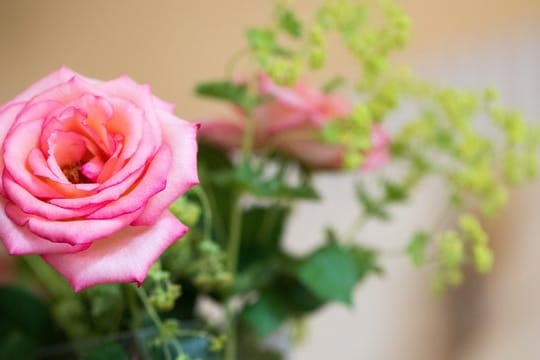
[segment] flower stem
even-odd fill
[[[154,308],[151,303],[146,292],[142,286],[140,287],[134,286],[136,292],[144,306],[149,316],[154,324],[157,328],[160,336],[168,334],[159,316]],[[166,360],[172,360],[172,356],[168,347],[166,343],[164,343],[163,348]]]
[[[73,296],[73,291],[67,283],[52,269],[40,258],[37,256],[23,256],[22,258],[38,279],[40,283],[51,297],[56,298],[63,298]]]
[[[227,251],[227,268],[233,279],[233,285],[236,274],[241,231],[242,221],[242,217],[240,200],[240,195],[236,195],[233,202],[230,220],[230,233]],[[227,330],[227,339],[225,353],[225,360],[236,360],[236,346],[237,342],[236,333],[236,322],[234,310],[232,306],[232,295],[230,295],[226,304]]]
[[[210,204],[209,199],[205,191],[202,186],[198,186],[194,188],[194,193],[198,196],[201,202],[204,220],[204,236],[208,239],[212,238],[212,226],[213,222],[212,217],[212,209]]]

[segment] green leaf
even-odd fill
[[[96,347],[82,357],[83,360],[128,360],[128,355],[124,350],[118,343],[111,341],[106,341],[101,343]]]
[[[331,93],[341,87],[345,84],[345,79],[341,76],[335,76],[323,85],[323,92],[327,93]]]
[[[124,299],[120,285],[116,284],[105,284],[87,289],[77,295],[84,296],[88,305],[88,309],[96,329],[100,333],[109,333],[118,331],[121,324],[124,306]]]
[[[263,50],[272,51],[276,46],[275,35],[272,31],[267,29],[252,28],[247,30],[246,35],[249,44],[252,49],[257,50]]]
[[[388,202],[392,202],[394,203],[398,202],[402,202],[406,200],[408,196],[406,187],[394,182],[388,181],[384,181],[385,200]]]
[[[374,250],[359,246],[354,246],[349,249],[351,253],[354,258],[357,269],[357,282],[361,282],[369,274],[373,272],[376,273],[381,273],[382,271],[381,267],[377,264],[377,252]]]
[[[22,336],[30,341],[40,344],[45,344],[55,334],[55,330],[50,312],[47,306],[43,301],[27,291],[17,287],[11,286],[2,286],[0,290],[0,338],[6,337],[10,334],[16,333],[17,335],[14,341]]]
[[[421,266],[425,261],[426,254],[426,249],[429,239],[429,235],[424,232],[416,232],[406,247],[405,251],[410,258],[412,262],[415,266]]]
[[[313,200],[320,198],[315,189],[307,182],[300,184],[289,184],[278,174],[268,177],[266,177],[260,169],[254,169],[249,165],[242,165],[234,170],[229,170],[218,172],[213,174],[213,181],[217,183],[221,186],[228,187],[235,186],[260,198],[300,199]]]
[[[295,38],[301,37],[302,33],[302,27],[300,22],[294,13],[289,9],[281,9],[279,16],[279,27],[291,36]]]
[[[260,337],[265,337],[267,336],[279,328],[287,318],[287,311],[285,303],[283,302],[281,298],[271,293],[267,293],[262,295],[254,304],[247,306],[242,315],[243,320],[247,322],[247,324],[255,330]]]
[[[259,98],[249,95],[246,84],[238,84],[227,81],[215,81],[211,82],[207,82],[198,84],[195,89],[196,95],[203,96],[225,101],[238,105],[245,109],[252,109],[257,103]]]
[[[374,217],[383,220],[389,220],[390,216],[384,207],[384,203],[375,199],[367,193],[367,192],[361,184],[357,184],[355,188],[358,201],[360,202],[366,215]]]
[[[4,335],[0,337],[0,359],[20,360],[37,359],[36,347],[35,343],[32,342],[26,337],[22,334],[17,332],[13,332],[8,335]]]
[[[353,257],[347,250],[335,244],[330,244],[324,246],[313,253],[302,261],[298,269],[298,274],[299,278],[306,287],[325,300],[334,300],[349,304],[352,302],[352,293],[358,277],[358,271],[357,266]]]

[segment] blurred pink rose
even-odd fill
[[[308,166],[317,169],[342,169],[345,150],[344,146],[325,143],[322,139],[321,132],[326,124],[333,121],[338,121],[350,114],[351,109],[348,103],[336,96],[323,93],[302,83],[298,83],[291,87],[284,87],[276,85],[268,76],[259,76],[259,94],[270,98],[256,107],[253,112],[254,129],[254,150],[268,149],[276,150],[299,160]],[[239,110],[235,109],[235,117],[202,121],[200,135],[203,140],[229,150],[237,149],[241,147],[245,123],[245,114]],[[371,171],[387,162],[389,139],[385,130],[379,125],[374,125],[372,131],[372,149],[366,153],[362,169]]]
[[[137,84],[127,76],[105,82],[86,78],[66,68],[61,68],[33,85],[11,101],[0,107],[1,183],[0,238],[11,255],[38,254],[65,277],[76,290],[103,283],[143,281],[150,266],[166,248],[184,234],[188,229],[167,210],[168,206],[183,193],[198,182],[196,166],[196,125],[181,120],[172,114],[173,107],[152,95],[149,86]]]

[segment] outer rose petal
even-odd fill
[[[40,237],[34,234],[24,227],[19,226],[13,223],[7,216],[4,210],[6,203],[5,199],[0,198],[0,206],[2,209],[0,212],[0,239],[3,243],[8,251],[12,255],[44,254],[57,253],[71,253],[83,250],[88,248],[88,245],[80,245],[74,246],[62,243],[55,243]]]
[[[13,125],[15,121],[17,114],[21,111],[24,106],[24,103],[12,103],[4,106],[0,108],[0,144],[3,144],[7,134]],[[1,154],[0,152],[0,171],[3,171],[4,166],[3,153],[3,149]],[[1,178],[0,180],[0,193],[1,191],[3,194]]]
[[[99,284],[121,282],[135,282],[139,284],[143,282],[150,267],[166,248],[172,244],[186,232],[187,228],[167,210],[157,220],[154,226],[142,227],[128,227],[106,239],[94,242],[90,248],[85,251],[73,254],[59,254],[43,256],[44,260],[62,274],[70,283],[76,292],[88,287]]]
[[[26,101],[46,90],[59,84],[67,81],[77,74],[70,69],[64,66],[61,67],[61,68],[35,83],[28,88],[12,100],[12,101],[16,102],[21,101]]]
[[[5,206],[6,213],[9,218],[20,226],[26,225],[28,230],[38,236],[48,239],[52,242],[65,243],[72,245],[79,245],[88,244],[96,240],[105,238],[119,230],[129,225],[139,214],[139,212],[132,213],[110,219],[100,220],[84,220],[53,221],[36,216],[25,214],[16,206],[10,203]]]
[[[161,110],[158,114],[162,123],[163,133],[167,135],[169,145],[171,146],[173,153],[171,168],[167,177],[167,185],[165,189],[151,198],[140,217],[134,221],[133,225],[149,225],[155,222],[162,212],[183,193],[193,186],[199,183],[197,171],[197,151],[196,132],[200,125],[190,123],[179,119],[173,115],[162,111]]]

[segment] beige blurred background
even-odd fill
[[[293,360],[343,359],[406,360],[458,359],[467,360],[540,359],[540,286],[539,243],[540,181],[514,192],[510,206],[490,226],[497,258],[496,268],[489,277],[479,278],[471,275],[463,287],[443,298],[431,297],[428,287],[429,272],[413,270],[405,259],[385,259],[386,277],[370,279],[356,294],[354,310],[338,306],[327,307],[310,320],[310,336],[292,355]],[[140,82],[150,83],[157,95],[176,104],[178,116],[189,118],[211,115],[216,107],[193,97],[192,88],[198,80],[222,77],[225,61],[243,45],[243,28],[263,23],[269,18],[270,0],[161,0],[157,1],[125,0],[74,1],[70,0],[0,0],[0,103],[6,101],[37,79],[64,64],[88,76],[105,79],[127,73]],[[501,96],[508,105],[519,107],[534,121],[540,119],[540,0],[401,0],[414,22],[412,43],[395,61],[407,63],[425,77],[467,87],[493,84],[502,89]],[[323,205],[305,204],[299,207],[294,225],[289,231],[287,246],[293,251],[305,251],[320,241],[321,227],[330,222],[346,225],[347,219],[336,214],[352,213],[351,192],[347,189],[348,179],[322,175],[316,183],[328,199]],[[405,208],[394,209],[396,221],[391,228],[373,224],[366,229],[366,241],[392,247],[401,246],[413,229],[428,222],[442,205],[441,186],[435,182],[426,184]],[[352,65],[345,56],[336,53],[331,65],[345,70]],[[298,0],[299,7],[308,12],[318,1]]]

